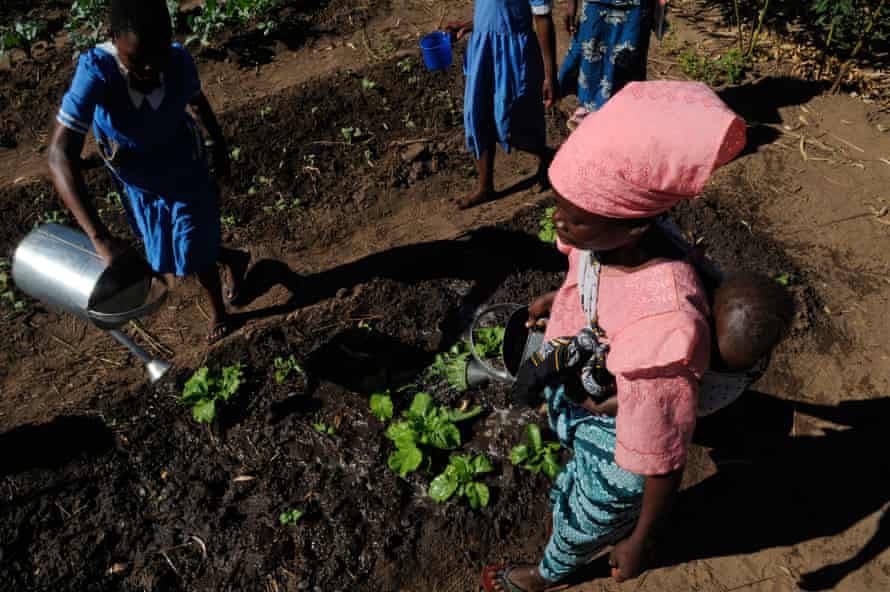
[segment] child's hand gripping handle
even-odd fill
[[[449,23],[445,26],[445,31],[451,34],[452,40],[459,41],[471,33],[473,29],[473,23],[472,19],[467,21],[457,21]]]

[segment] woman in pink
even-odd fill
[[[697,196],[715,169],[733,159],[745,145],[745,124],[708,87],[700,83],[655,81],[630,83],[598,112],[590,114],[561,148],[548,172],[558,200],[554,218],[561,250],[569,257],[569,272],[559,291],[538,298],[530,307],[532,322],[549,315],[548,345],[520,370],[519,388],[544,384],[534,378],[549,365],[574,368],[585,351],[592,360],[574,374],[581,380],[549,381],[545,390],[551,427],[574,455],[556,481],[551,496],[553,504],[553,534],[538,566],[513,567],[491,566],[482,571],[485,590],[538,591],[551,589],[607,546],[615,545],[609,561],[619,582],[640,574],[643,558],[678,489],[696,419],[699,379],[709,364],[710,338],[708,300],[692,266],[685,262],[660,258],[649,246],[648,235],[656,218],[681,200]],[[584,396],[578,400],[570,385],[577,384]],[[608,401],[617,389],[617,409]],[[614,384],[601,378],[614,375]]]

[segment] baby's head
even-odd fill
[[[719,354],[728,370],[743,370],[753,366],[773,349],[785,335],[793,318],[794,310],[793,299],[786,289],[774,280],[762,275],[750,273],[744,273],[728,276],[714,294],[714,308],[715,330]]]

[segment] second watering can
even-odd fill
[[[477,313],[469,332],[471,359],[467,365],[466,376],[468,385],[476,386],[492,380],[512,384],[523,362],[540,349],[544,339],[544,331],[539,328],[530,329],[525,326],[529,314],[527,306],[507,303],[494,305],[484,308]],[[503,368],[496,368],[478,355],[474,341],[474,334],[486,317],[498,316],[509,315],[505,328],[503,344]]]

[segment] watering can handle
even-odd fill
[[[166,300],[169,289],[166,279],[160,275],[153,275],[153,279],[158,280],[163,285],[163,289],[159,295],[153,300],[139,307],[128,311],[116,313],[104,313],[90,309],[87,312],[90,318],[97,322],[107,325],[122,325],[133,319],[152,314],[160,308]]]
[[[478,356],[475,344],[474,334],[480,319],[484,316],[491,313],[501,311],[506,311],[509,315],[524,307],[521,305],[510,303],[503,304],[497,304],[484,308],[477,313],[471,325],[469,333],[470,351],[472,357],[479,366],[486,373],[494,379],[503,382],[512,383],[515,379],[507,370],[498,370],[492,367]]]

